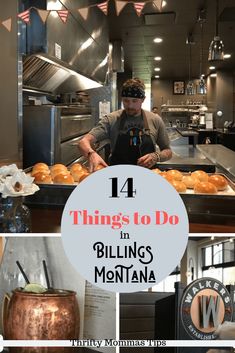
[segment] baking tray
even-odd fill
[[[35,193],[35,194],[25,197],[25,204],[30,205],[28,206],[49,207],[59,207],[63,208],[73,190],[75,189],[78,184],[79,183],[75,183],[75,184],[68,185],[56,184],[36,184],[39,186],[40,190]],[[27,168],[23,171],[27,174],[31,173],[32,169],[32,167]]]
[[[225,174],[216,172],[218,173],[208,173],[209,176],[214,175],[214,174],[222,176],[227,180],[228,184],[227,190],[219,191],[215,194],[195,193],[194,193],[193,189],[187,189],[185,193],[179,193],[182,194],[199,195],[206,195],[223,196],[230,196],[235,197],[235,185]],[[182,173],[184,176],[189,174],[187,173]]]
[[[25,204],[30,206],[47,207],[59,207],[63,208],[68,199],[70,195],[77,185],[76,184],[72,185],[47,184],[40,184],[39,186],[40,190],[33,195],[25,197]]]
[[[220,191],[216,194],[204,194],[194,193],[194,191],[189,189],[184,193],[179,193],[185,205],[187,212],[189,216],[189,221],[199,223],[211,222],[213,219],[213,223],[225,223],[225,220],[230,220],[234,222],[235,218],[235,185],[227,176],[222,173],[207,173],[210,175],[215,174],[223,176],[228,182],[228,186],[227,190]]]
[[[228,182],[228,191],[221,191],[216,194],[195,194],[192,190],[187,189],[186,193],[179,193],[185,205],[190,219],[192,215],[200,215],[200,218],[213,215],[225,217],[235,217],[235,185],[228,177],[221,173],[215,173],[225,177]],[[33,207],[54,208],[63,208],[70,195],[77,185],[78,184],[70,185],[48,184],[39,184],[40,190],[33,195],[27,196],[25,200],[28,205]],[[30,172],[32,168],[28,168],[25,172]],[[182,174],[187,175],[187,172]]]
[[[207,158],[203,159],[192,157],[182,158],[177,156],[173,156],[169,161],[159,163],[157,167],[161,170],[177,169],[178,170],[182,172],[192,172],[198,170],[202,170],[208,173],[215,173],[216,169],[216,168],[215,164],[208,160]]]
[[[184,165],[183,163],[179,161],[178,164],[176,161],[173,165],[173,163],[169,161],[169,165],[167,162],[164,162],[164,164],[158,164],[157,167],[158,168],[163,171],[171,169],[176,169],[182,172],[192,172],[198,170],[202,170],[208,173],[215,173],[216,169],[215,165],[211,163],[199,162],[192,164],[192,161],[185,161]]]
[[[71,185],[49,184],[38,184],[40,190],[33,195],[25,197],[25,203],[30,206],[50,208],[56,207],[59,208],[63,208],[69,197],[72,192],[79,183],[76,183]],[[95,146],[97,151],[101,156],[104,160],[108,160],[108,157],[110,153],[110,140],[106,139],[100,143]],[[69,169],[74,163],[79,163],[85,166],[88,166],[88,160],[83,156],[82,156],[67,166]],[[32,171],[33,165],[24,170],[25,173],[29,173]]]

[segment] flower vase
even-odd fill
[[[23,205],[23,197],[10,197],[4,198],[0,197],[0,233],[27,233],[31,231],[31,222],[30,211],[27,206]]]

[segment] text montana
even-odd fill
[[[156,276],[154,271],[148,268],[148,266],[145,266],[141,269],[133,269],[134,265],[127,266],[121,265],[116,265],[113,269],[109,269],[107,270],[105,266],[99,268],[95,265],[95,274],[94,272],[95,279],[95,283],[101,283],[99,282],[106,283],[155,283],[156,281]]]

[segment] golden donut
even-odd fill
[[[186,192],[186,185],[182,182],[177,180],[174,180],[170,181],[171,185],[177,190],[175,191],[182,192]]]
[[[197,170],[197,171],[192,172],[191,176],[192,174],[192,176],[197,178],[200,182],[207,182],[208,180],[208,174],[205,172],[201,170]]]
[[[51,175],[54,180],[54,178],[55,176],[59,174],[70,174],[70,173],[66,167],[65,168],[61,168],[60,167],[56,168],[55,167],[52,171],[51,169]]]
[[[217,189],[215,185],[209,182],[199,182],[195,184],[194,188],[194,192],[196,193],[211,194],[215,194],[217,193]]]
[[[180,171],[172,169],[172,170],[167,171],[167,173],[168,175],[173,177],[174,180],[181,181],[183,177],[183,175]]]
[[[160,174],[161,172],[161,170],[157,168],[151,170],[153,171],[153,172],[157,174]]]
[[[226,189],[228,187],[228,183],[224,176],[214,174],[214,175],[209,176],[209,177],[208,181],[216,186],[217,190],[221,191]]]
[[[82,175],[87,174],[87,173],[83,168],[80,170],[78,170],[74,169],[76,170],[71,170],[71,174],[76,182],[80,182],[79,181]]]
[[[49,169],[48,165],[42,162],[38,162],[40,163],[36,163],[33,167],[33,170],[40,169],[47,169],[45,170]]]
[[[183,176],[182,182],[185,184],[188,189],[193,189],[196,183],[199,182],[199,181],[200,180],[195,177],[191,175],[186,175],[188,176]]]
[[[51,170],[59,168],[63,168],[62,169],[64,168],[67,169],[67,167],[63,164],[58,163],[53,165],[50,167]]]
[[[164,172],[160,172],[159,175],[166,179],[166,180],[170,182],[174,180],[172,175],[168,174],[167,172],[163,171]]]
[[[71,174],[58,174],[54,177],[53,182],[56,184],[74,184],[74,179]]]
[[[55,164],[50,167],[51,172],[55,170],[56,169],[67,170],[67,167],[65,165],[61,164]]]
[[[45,169],[37,168],[38,169],[33,170],[35,169],[32,170],[31,175],[32,177],[36,176],[34,175],[40,172],[44,173],[45,174],[50,175],[50,170],[48,169],[49,170]]]
[[[71,175],[73,171],[79,171],[83,170],[83,168],[82,164],[78,163],[73,164],[70,168],[70,169]]]
[[[39,172],[34,175],[34,182],[38,184],[50,184],[52,183],[52,179],[50,175],[47,174],[42,171],[43,172]]]

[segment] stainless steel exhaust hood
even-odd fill
[[[38,54],[27,56],[23,59],[23,84],[24,90],[28,89],[52,94],[73,92],[78,91],[86,90],[87,89],[101,87],[101,84],[79,73],[74,70],[67,64],[55,58],[51,58],[44,53],[40,53],[42,54]]]
[[[22,26],[22,32],[20,38],[20,52],[23,56],[23,87],[48,92],[53,94],[68,93],[98,87],[105,83],[106,76],[108,69],[108,58],[109,46],[108,23],[107,19],[98,8],[90,11],[87,21],[83,20],[77,11],[73,10],[81,7],[80,0],[60,0],[61,9],[69,8],[70,12],[66,24],[63,23],[54,12],[49,16],[45,24],[41,21],[36,8],[47,10],[47,1],[43,0],[27,0],[27,8],[33,5],[30,12],[31,26]],[[56,48],[60,48],[59,56]]]

